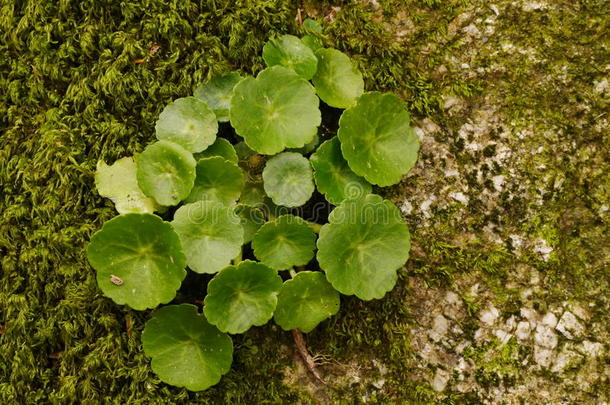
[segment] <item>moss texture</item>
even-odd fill
[[[411,344],[411,330],[418,325],[418,290],[457,289],[467,309],[461,328],[472,337],[479,326],[477,315],[490,299],[505,314],[518,313],[523,302],[517,269],[525,267],[543,276],[533,301],[542,309],[566,301],[594,302],[594,322],[608,326],[609,235],[609,181],[608,92],[602,85],[608,74],[607,5],[604,0],[561,2],[539,8],[517,1],[480,2],[423,0],[336,1],[227,0],[118,2],[101,0],[7,1],[0,5],[0,402],[8,404],[91,404],[346,403],[480,403],[481,393],[451,391],[439,395],[416,370],[421,360]],[[93,171],[99,158],[109,162],[142,150],[154,137],[154,122],[167,100],[191,94],[193,87],[213,74],[233,69],[254,74],[264,66],[260,55],[265,40],[276,33],[300,33],[296,11],[325,20],[325,43],[350,53],[364,72],[367,90],[391,90],[402,96],[426,134],[419,168],[399,185],[383,191],[398,204],[415,206],[404,211],[413,231],[414,252],[395,289],[382,300],[366,302],[343,296],[341,313],[308,335],[310,350],[326,355],[328,387],[317,387],[299,373],[290,336],[270,324],[235,338],[236,354],[233,369],[218,386],[199,394],[159,383],[141,350],[140,333],[149,315],[117,306],[100,294],[83,250],[91,234],[115,214],[112,205],[93,192]],[[465,356],[477,363],[479,387],[492,387],[504,375],[526,379],[514,362],[523,360],[528,348],[511,341],[506,347],[495,341],[468,349]],[[470,276],[490,291],[484,301],[461,288]],[[588,391],[573,397],[589,401],[610,392],[607,378]],[[498,160],[503,145],[514,151],[509,165]],[[469,203],[462,204],[449,197],[451,191],[464,193]],[[553,251],[544,259],[536,241],[541,240]],[[498,192],[496,175],[511,180]],[[608,368],[607,356],[591,373]],[[566,376],[548,376],[549,385],[555,384]],[[527,241],[517,248],[511,234]],[[456,180],[446,174],[449,169],[460,173]]]

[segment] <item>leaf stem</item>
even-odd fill
[[[297,272],[293,269],[290,269],[289,271],[291,278],[297,277],[296,276]]]
[[[326,382],[323,380],[316,367],[315,360],[310,354],[307,349],[306,344],[304,337],[302,333],[299,329],[292,329],[292,333],[295,344],[296,347],[307,368],[315,378],[317,380],[323,384]]]

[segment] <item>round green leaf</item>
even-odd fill
[[[160,205],[169,206],[175,205],[188,196],[194,184],[196,162],[191,153],[180,146],[171,142],[159,141],[146,147],[137,160],[137,178],[138,184],[144,194],[151,197]]]
[[[211,80],[196,88],[194,92],[194,96],[203,101],[212,109],[216,116],[216,119],[221,122],[228,122],[232,96],[234,87],[242,78],[237,72],[231,72],[226,74],[212,78]]]
[[[267,198],[264,190],[262,182],[246,182],[241,194],[239,202],[242,204],[253,206],[260,206],[264,205]]]
[[[327,104],[332,107],[343,108],[347,108],[355,104],[356,100],[361,96],[364,90],[364,83],[362,75],[347,55],[335,49],[324,48],[316,51],[316,55],[318,59],[318,69],[312,80],[316,89],[318,96]]]
[[[311,166],[308,160],[298,153],[292,152],[285,152],[271,158],[267,163],[262,173],[265,191],[275,204],[290,207],[297,207],[303,205],[309,200],[315,189]]]
[[[144,195],[137,183],[137,179],[136,175],[137,167],[133,157],[127,157],[117,160],[113,165],[108,165],[103,161],[98,161],[95,177],[96,188],[101,196],[109,198],[114,202],[116,210],[121,214],[130,213],[152,213],[159,208],[153,199]]]
[[[407,226],[402,220],[398,208],[378,195],[370,194],[365,197],[355,200],[345,200],[341,205],[334,209],[329,217],[329,223],[323,226],[319,234],[317,259],[321,268],[325,271],[328,280],[336,290],[347,295],[354,294],[364,300],[380,298],[393,288],[397,279],[397,270],[407,261],[410,247],[410,236]]]
[[[136,310],[144,310],[171,301],[185,276],[186,261],[179,238],[170,225],[156,215],[131,213],[118,216],[106,222],[100,231],[94,234],[87,248],[87,256],[90,264],[97,271],[97,283],[104,294],[120,305],[125,304]]]
[[[320,22],[317,20],[309,18],[306,18],[303,22],[303,27],[307,32],[316,33],[321,33],[323,32],[323,28]]]
[[[188,266],[197,273],[215,273],[227,265],[240,253],[244,232],[239,219],[234,213],[232,209],[213,201],[198,201],[181,207],[175,212],[174,219],[171,224],[180,238],[185,253]]]
[[[320,49],[323,48],[323,42],[317,37],[316,36],[307,34],[308,35],[304,35],[301,39],[302,43],[309,48],[314,52],[315,52]]]
[[[318,189],[330,203],[336,205],[340,204],[343,200],[357,198],[370,193],[372,189],[371,185],[361,177],[357,175],[350,169],[341,152],[341,147],[338,137],[333,138],[324,142],[310,158],[310,162],[314,169],[314,178]]]
[[[263,225],[254,236],[252,243],[254,254],[261,262],[276,270],[285,270],[297,266],[305,265],[312,259],[314,255],[316,235],[312,228],[308,226],[304,220],[298,217],[291,215],[283,215]]]
[[[155,127],[156,133],[156,137],[160,140],[170,141],[181,146],[190,152],[201,152],[215,141],[218,129],[218,125],[215,114],[208,107],[206,103],[194,97],[185,97],[168,104],[161,113]]]
[[[235,146],[235,150],[237,154],[239,160],[247,160],[252,156],[257,155],[257,152],[251,149],[247,146],[245,142],[241,141],[242,142],[238,142]]]
[[[197,313],[197,308],[193,305],[185,304],[162,307],[156,311],[151,319],[147,321],[142,336],[143,351],[152,359],[151,368],[159,377],[165,383],[195,391],[204,390],[218,383],[223,375],[230,370],[233,354],[233,346],[231,338],[207,322],[204,316]]]
[[[280,66],[274,66],[264,70],[255,78],[246,78],[236,85],[234,91],[230,116],[232,125],[238,134],[243,137],[248,146],[259,153],[273,155],[287,148],[298,148],[302,147],[313,139],[321,122],[321,114],[319,108],[319,101],[311,84],[291,70]]]
[[[307,333],[314,329],[319,323],[338,312],[340,305],[340,295],[328,282],[322,272],[301,271],[294,278],[286,281],[279,292],[277,305],[274,316],[275,321],[283,330],[299,329],[303,332]]]
[[[287,150],[299,153],[305,155],[310,153],[313,152],[320,143],[320,139],[319,135],[316,134],[313,140],[301,148],[289,149]]]
[[[235,212],[240,219],[241,224],[244,230],[244,243],[249,243],[253,237],[259,229],[265,222],[265,216],[264,212],[261,207],[250,206],[242,204],[238,204],[235,208]]]
[[[307,80],[311,79],[314,75],[317,69],[317,59],[312,50],[308,47],[297,37],[290,35],[284,35],[280,37],[271,39],[263,46],[263,58],[268,67],[279,65],[295,71],[300,76]]]
[[[354,107],[350,108],[343,113],[339,122],[338,136],[341,142],[342,153],[352,170],[357,174],[362,176],[371,183],[381,186],[388,186],[398,183],[401,179],[416,163],[419,147],[419,139],[410,124],[410,117],[403,102],[396,95],[388,93],[371,92],[363,95]]]
[[[213,279],[208,283],[208,293],[204,301],[204,313],[209,322],[215,325],[222,331],[234,334],[244,332],[252,326],[259,326],[265,324],[273,315],[277,302],[277,295],[282,285],[282,280],[276,271],[262,264],[251,261],[245,261],[236,266],[229,266],[225,268]]]
[[[231,143],[227,140],[223,138],[216,138],[215,142],[205,150],[199,153],[194,154],[195,159],[198,160],[206,158],[218,156],[223,158],[228,161],[234,163],[238,163],[238,157],[235,149]]]
[[[244,178],[242,170],[235,164],[228,161],[221,157],[210,157],[198,161],[196,168],[196,178],[190,195],[187,197],[186,202],[205,201],[217,201],[227,205],[233,204],[239,197],[244,186]]]

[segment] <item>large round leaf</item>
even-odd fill
[[[203,101],[212,109],[216,116],[216,119],[221,122],[229,122],[229,115],[231,99],[235,85],[242,79],[238,73],[234,72],[231,72],[226,74],[212,78],[211,80],[196,88],[194,92],[194,96]]]
[[[324,142],[310,158],[310,161],[314,169],[314,178],[319,192],[323,193],[328,201],[332,204],[336,205],[340,204],[343,200],[357,198],[370,193],[372,189],[371,185],[364,179],[356,174],[350,169],[341,152],[341,146],[338,138],[335,137],[330,140]]]
[[[319,101],[311,84],[291,70],[280,66],[274,66],[264,70],[255,78],[246,78],[235,86],[231,104],[231,124],[239,135],[243,137],[249,147],[261,154],[275,154],[286,148],[299,148],[312,141],[321,122],[321,116],[319,108]]]
[[[238,163],[238,157],[235,149],[231,143],[227,140],[223,138],[216,138],[215,142],[205,150],[199,153],[194,154],[195,159],[198,160],[206,158],[218,156],[223,158],[233,163]]]
[[[122,214],[129,213],[151,213],[159,208],[153,199],[144,195],[137,183],[137,176],[136,178],[137,167],[133,157],[126,157],[118,160],[112,165],[108,165],[103,161],[98,161],[95,177],[95,183],[99,194],[112,200],[117,211]]]
[[[340,292],[347,295],[354,294],[365,301],[383,297],[387,291],[392,289],[397,279],[397,270],[407,261],[410,247],[410,236],[407,226],[402,220],[398,208],[378,195],[370,194],[365,197],[355,200],[345,200],[341,205],[334,209],[329,217],[329,223],[323,226],[319,234],[317,258],[321,268],[325,271],[328,281]]]
[[[144,310],[172,300],[186,274],[186,260],[178,236],[169,224],[155,215],[132,213],[118,216],[106,222],[100,231],[94,234],[87,249],[87,256],[90,264],[97,271],[97,282],[103,293],[118,304],[125,304],[136,310]]]
[[[228,161],[221,157],[212,157],[199,160],[196,167],[196,178],[190,195],[186,198],[186,202],[205,201],[217,201],[227,205],[234,203],[240,196],[242,188],[244,187],[244,177],[241,169],[235,164]]]
[[[316,234],[309,225],[301,218],[291,215],[283,215],[263,225],[254,236],[252,241],[252,245],[256,258],[268,266],[277,270],[283,270],[307,264],[314,256]]]
[[[180,238],[186,257],[188,266],[197,273],[215,273],[230,263],[240,252],[244,232],[239,219],[234,213],[232,209],[213,201],[198,201],[181,207],[175,212],[174,219],[171,224]]]
[[[180,146],[171,142],[159,141],[146,147],[137,160],[137,177],[138,185],[145,194],[153,198],[158,204],[166,206],[176,205],[189,195],[194,183],[196,162],[191,153]]]
[[[307,159],[298,153],[294,152],[284,152],[272,158],[267,162],[262,174],[263,178],[265,191],[275,204],[290,207],[297,207],[303,205],[309,200],[315,189],[311,165]]]
[[[161,113],[155,127],[156,133],[156,137],[160,140],[166,140],[177,144],[191,152],[200,152],[205,149],[215,141],[218,126],[214,112],[208,108],[206,103],[194,97],[180,98],[167,105]]]
[[[236,266],[225,267],[208,285],[208,293],[204,301],[204,312],[209,322],[215,325],[221,330],[233,334],[246,332],[251,326],[259,326],[265,324],[273,315],[277,302],[277,295],[282,285],[282,280],[276,271],[262,264],[250,261],[245,261]]]
[[[274,317],[275,322],[284,330],[299,329],[306,333],[311,331],[321,322],[338,312],[340,305],[340,295],[328,282],[322,272],[303,271],[298,273],[294,278],[286,281],[279,292],[277,305]]]
[[[279,65],[294,70],[300,76],[307,80],[311,79],[314,75],[317,69],[317,59],[312,50],[307,46],[297,37],[290,35],[284,35],[280,37],[271,39],[263,46],[263,58],[268,67]]]
[[[355,104],[356,100],[361,96],[364,90],[364,84],[362,75],[355,65],[351,62],[348,56],[341,52],[335,49],[324,48],[316,51],[316,55],[318,59],[318,69],[312,80],[316,89],[318,96],[331,107],[343,108],[347,108]]]
[[[371,183],[381,186],[387,186],[398,183],[401,179],[414,165],[417,159],[419,147],[419,139],[410,124],[410,117],[405,108],[405,104],[395,95],[388,93],[371,92],[363,95],[354,107],[350,108],[343,113],[339,122],[338,136],[341,142],[342,152],[350,167],[355,173],[362,176]]]
[[[180,387],[184,387],[192,391],[204,390],[218,383],[223,375],[229,371],[232,363],[233,347],[231,338],[207,322],[204,316],[197,313],[197,308],[193,305],[185,304],[162,307],[156,311],[151,319],[147,321],[142,336],[143,349],[147,356],[151,357],[151,367],[163,382]]]

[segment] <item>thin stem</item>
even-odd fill
[[[323,384],[325,384],[325,382],[320,375],[316,367],[315,361],[313,357],[309,353],[307,349],[305,339],[302,333],[299,329],[292,329],[292,333],[297,349],[307,368],[316,379]]]
[[[290,269],[289,271],[291,278],[297,277],[296,276],[297,272],[293,269]]]

